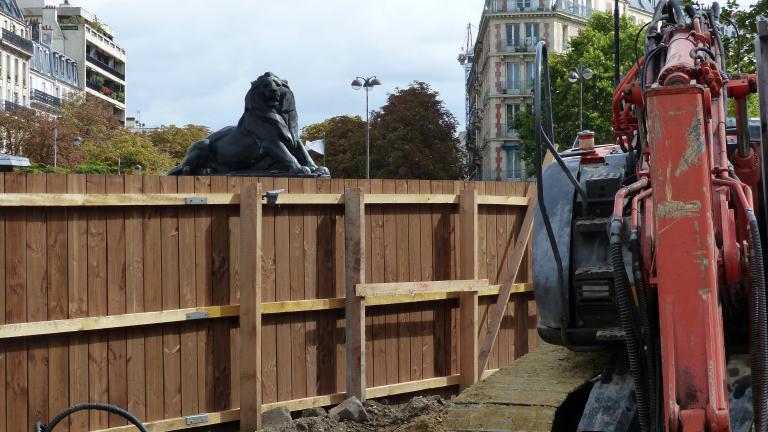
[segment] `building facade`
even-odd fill
[[[65,100],[73,95],[82,95],[83,91],[80,86],[79,66],[77,62],[65,55],[55,50],[49,45],[42,43],[40,36],[40,23],[32,24],[33,55],[30,61],[30,106],[39,111],[53,113],[59,108]]]
[[[49,46],[55,51],[64,55],[65,69],[67,58],[77,67],[78,85],[87,95],[105,101],[112,107],[114,116],[121,124],[125,123],[126,107],[125,103],[126,83],[126,51],[115,42],[116,33],[105,24],[97,20],[95,16],[84,8],[70,5],[66,2],[57,6],[45,4],[44,0],[18,0],[27,19],[40,25],[40,43]]]
[[[532,91],[533,87],[535,46],[541,40],[546,40],[550,53],[562,53],[568,49],[568,41],[583,28],[594,11],[613,11],[613,2],[599,0],[486,0],[474,48],[465,65],[467,69],[467,140],[476,170],[475,178],[485,180],[517,180],[527,178],[528,174],[524,162],[519,156],[519,138],[513,126],[515,117],[518,112],[530,109],[533,102]],[[645,22],[651,19],[653,5],[644,0],[632,0],[622,3],[622,12],[633,17],[634,22]]]
[[[33,52],[33,47],[30,38],[30,29],[27,25],[19,7],[15,0],[0,0],[0,18],[2,22],[0,45],[0,106],[7,111],[29,106],[29,62]]]

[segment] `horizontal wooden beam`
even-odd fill
[[[183,417],[154,421],[142,423],[149,432],[164,432],[168,431],[189,429],[238,421],[240,416],[240,408],[219,412],[207,413],[194,416]],[[136,432],[135,426],[131,425],[127,426],[122,426],[98,430],[95,432]],[[190,422],[191,419],[196,419],[197,423]]]
[[[365,194],[365,204],[458,204],[458,196],[454,194]]]
[[[238,421],[240,416],[239,408],[220,412],[209,413],[198,416],[181,417],[144,423],[149,432],[162,432],[203,427],[230,422]],[[367,398],[379,398],[442,388],[458,385],[460,375],[452,375],[445,377],[439,377],[369,388],[365,391]],[[299,411],[309,408],[337,405],[346,399],[346,394],[342,392],[332,394],[264,404],[262,406],[262,412],[277,408],[284,407],[291,411]],[[102,430],[96,432],[124,432],[135,431],[134,426],[121,426]],[[198,419],[199,423],[188,424],[191,419]]]
[[[219,194],[35,194],[29,193],[23,194],[5,193],[0,195],[0,207],[36,206],[47,207],[134,206],[189,205],[189,203],[198,203],[210,205],[239,204],[239,195],[223,193]]]
[[[225,305],[139,313],[35,322],[8,324],[0,325],[0,340],[14,338],[112,329],[164,324],[191,320],[239,317],[239,305]],[[325,299],[289,301],[262,303],[262,315],[317,311],[344,310],[344,298]],[[380,306],[420,302],[448,300],[459,296],[459,292],[429,292],[425,293],[415,293],[376,295],[366,299],[366,306]],[[478,290],[479,296],[491,296],[499,294],[500,286],[486,286]],[[512,293],[531,292],[531,284],[515,284],[512,289]]]
[[[489,286],[489,282],[486,278],[481,280],[460,280],[438,281],[414,282],[378,283],[356,285],[356,295],[368,298],[376,296],[389,295],[408,295],[432,293],[464,292],[471,291],[478,291]]]
[[[481,196],[478,196],[478,205],[486,205],[509,206],[527,206],[529,203],[529,198],[522,196],[498,196],[485,195]]]
[[[238,316],[239,312],[239,305],[228,305],[149,312],[57,320],[0,325],[0,339],[57,334],[86,331],[100,330],[163,324],[199,319],[205,319]]]
[[[240,195],[229,193],[185,194],[57,194],[8,193],[0,195],[0,207],[98,207],[121,206],[174,206],[197,205],[235,205],[240,203]],[[366,194],[364,204],[375,205],[443,204],[458,204],[458,195],[450,194]],[[317,194],[279,193],[275,205],[344,205],[344,194]],[[528,198],[515,196],[478,196],[478,205],[523,206],[528,205]],[[266,198],[261,203],[267,204]]]

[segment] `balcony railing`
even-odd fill
[[[33,54],[33,45],[31,41],[24,38],[6,29],[2,29],[2,40],[20,50],[29,54]]]
[[[86,57],[88,63],[90,63],[106,71],[120,79],[124,81],[125,79],[125,75],[107,64],[88,54]]]
[[[522,41],[518,41],[520,42],[510,44],[506,43],[502,43],[500,47],[500,51],[508,53],[521,52],[528,52],[528,48]]]
[[[28,109],[28,108],[22,105],[6,100],[4,103],[4,110],[8,112],[12,112],[17,110],[21,110]]]
[[[497,129],[496,134],[496,138],[511,139],[518,139],[519,137],[517,130],[510,125],[505,124],[501,124]]]
[[[524,1],[518,2],[507,1],[506,4],[499,0],[493,0],[483,13],[500,13],[537,12],[549,12],[556,11],[584,18],[589,18],[593,11],[591,7],[565,0],[548,0],[532,1],[529,3]]]
[[[526,88],[525,90],[524,82],[520,81],[502,81],[497,84],[497,92],[502,95],[520,95],[525,94]]]
[[[62,105],[62,100],[59,98],[42,91],[35,89],[33,89],[31,93],[31,100],[37,101],[49,105],[58,107]]]
[[[124,96],[114,97],[114,90],[110,89],[112,91],[110,94],[106,94],[102,89],[106,86],[99,85],[99,84],[89,80],[87,80],[86,85],[89,89],[93,90],[104,96],[117,101],[121,103],[125,103],[125,99]]]

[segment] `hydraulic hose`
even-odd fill
[[[766,372],[768,360],[768,312],[766,308],[766,293],[763,255],[759,230],[757,219],[751,209],[746,210],[749,221],[749,228],[751,239],[751,254],[750,261],[751,285],[749,319],[750,323],[750,337],[751,353],[750,357],[752,382],[753,402],[754,430],[758,432],[768,432],[768,376]]]
[[[617,304],[620,323],[623,330],[627,355],[635,389],[635,395],[641,432],[650,432],[649,409],[644,369],[644,362],[640,337],[637,324],[636,311],[624,262],[622,247],[623,215],[624,200],[628,195],[648,186],[649,181],[645,177],[632,184],[619,190],[616,195],[614,203],[614,210],[610,225],[610,255],[614,284],[615,296]]]
[[[110,404],[98,403],[85,403],[68,408],[59,414],[47,425],[43,425],[39,423],[36,426],[36,432],[50,432],[63,420],[70,415],[80,411],[89,410],[105,411],[119,416],[127,420],[141,432],[148,432],[141,422],[136,417],[126,410]]]

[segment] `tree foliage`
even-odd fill
[[[397,89],[389,95],[386,104],[379,110],[373,112],[371,119],[371,178],[423,179],[461,179],[467,177],[468,165],[465,151],[456,137],[457,121],[439,98],[439,94],[426,83],[414,80],[407,89]],[[338,116],[303,128],[301,134],[302,141],[325,139],[326,163],[334,177],[361,178],[365,177],[365,122],[358,116]]]
[[[387,102],[380,110],[373,113],[372,122],[371,173],[376,178],[417,179],[463,179],[469,174],[468,158],[456,135],[458,124],[456,119],[439,98],[439,93],[431,89],[427,83],[415,80],[405,89],[397,89],[388,96]]]
[[[303,128],[300,135],[302,142],[312,141],[321,139],[325,139],[325,162],[333,177],[344,178],[363,178],[365,174],[365,130],[366,124],[360,116],[336,116],[315,124],[308,125]],[[322,164],[322,156],[313,154],[316,163]]]
[[[106,144],[86,144],[82,147],[86,155],[85,166],[107,166],[111,172],[118,172],[118,162],[120,165],[120,172],[129,173],[162,174],[175,164],[170,156],[164,153],[150,141],[139,134],[127,132],[116,133]]]
[[[185,155],[186,151],[190,144],[205,138],[210,134],[209,127],[199,125],[189,124],[183,127],[179,127],[174,125],[163,127],[148,133],[147,138],[162,152],[168,155],[177,164],[181,162]]]

